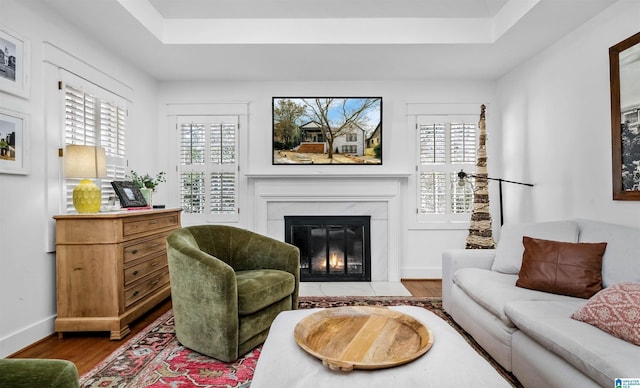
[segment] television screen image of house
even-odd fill
[[[313,97],[274,97],[272,103],[273,131],[273,164],[307,165],[316,164],[326,165],[330,164],[341,165],[382,165],[382,97],[337,98]]]

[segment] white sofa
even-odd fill
[[[619,282],[640,282],[640,229],[588,220],[573,220],[530,224],[506,225],[501,229],[501,238],[496,250],[451,250],[443,252],[443,306],[456,322],[465,330],[499,363],[514,374],[525,387],[586,387],[599,386],[614,387],[614,378],[640,378],[640,347],[615,337],[589,324],[572,319],[571,315],[588,301],[584,299],[515,287],[523,252],[522,235],[549,240],[573,242],[608,242],[602,261],[602,282],[604,288]]]

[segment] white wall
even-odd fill
[[[162,84],[159,97],[160,125],[170,130],[166,114],[167,104],[186,103],[247,102],[249,106],[249,132],[240,130],[242,156],[249,158],[241,168],[241,173],[253,175],[270,174],[292,175],[303,174],[354,174],[374,177],[378,174],[394,174],[405,175],[401,180],[403,202],[401,206],[401,262],[400,275],[404,278],[439,278],[441,274],[441,252],[446,248],[463,248],[467,233],[466,229],[448,229],[429,228],[415,223],[415,182],[414,177],[416,160],[415,127],[409,126],[407,103],[427,103],[471,104],[479,117],[481,103],[489,105],[487,116],[489,134],[495,129],[490,117],[499,117],[494,103],[494,83],[487,81],[437,80],[431,81],[401,82],[388,81],[366,82],[176,82]],[[381,96],[383,100],[383,166],[272,166],[272,97],[283,97],[287,96]],[[240,223],[242,227],[252,228],[263,221],[253,219],[253,200],[250,188],[240,187]],[[168,159],[165,171],[176,171]],[[494,152],[489,140],[489,165]],[[167,153],[175,152],[172,145],[168,145]],[[315,184],[322,188],[324,181],[318,180]],[[171,207],[179,203],[169,203]]]
[[[0,92],[0,107],[28,114],[30,119],[30,171],[28,175],[0,175],[0,357],[6,356],[52,333],[56,309],[55,256],[47,251],[51,243],[48,232],[50,199],[47,195],[48,174],[58,175],[58,161],[51,162],[47,156],[58,151],[59,140],[47,136],[47,130],[55,130],[45,117],[46,107],[57,102],[44,99],[48,88],[56,88],[56,82],[45,85],[46,70],[53,65],[42,63],[46,58],[44,41],[48,41],[68,53],[61,56],[80,66],[114,79],[127,86],[132,101],[129,107],[130,158],[132,167],[149,168],[158,157],[156,146],[145,147],[143,153],[131,153],[142,148],[134,145],[149,144],[157,127],[156,82],[140,71],[128,65],[84,35],[75,30],[49,10],[39,9],[33,3],[16,0],[3,0],[0,24],[29,40],[31,44],[30,97],[25,99]]]
[[[640,226],[640,203],[631,201],[612,201],[610,98],[608,48],[639,31],[640,3],[634,0],[624,0],[617,3],[580,28],[516,69],[498,81],[497,99],[502,111],[501,128],[502,164],[504,178],[535,183],[532,189],[511,186],[505,186],[505,222],[547,220],[579,217]]]

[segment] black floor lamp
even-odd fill
[[[482,179],[497,181],[499,182],[499,199],[500,219],[500,223],[501,227],[504,224],[503,217],[502,189],[502,184],[503,182],[522,185],[531,187],[535,186],[533,184],[518,182],[504,179],[500,178],[480,177]],[[478,176],[473,174],[468,174],[461,170],[458,174],[458,182],[464,184],[465,179],[468,177],[478,178]]]

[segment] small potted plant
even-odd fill
[[[146,201],[148,206],[151,207],[152,205],[152,194],[155,190],[159,184],[166,181],[165,172],[159,172],[154,178],[149,174],[139,174],[132,170],[131,171],[131,181],[133,181],[139,189]]]

